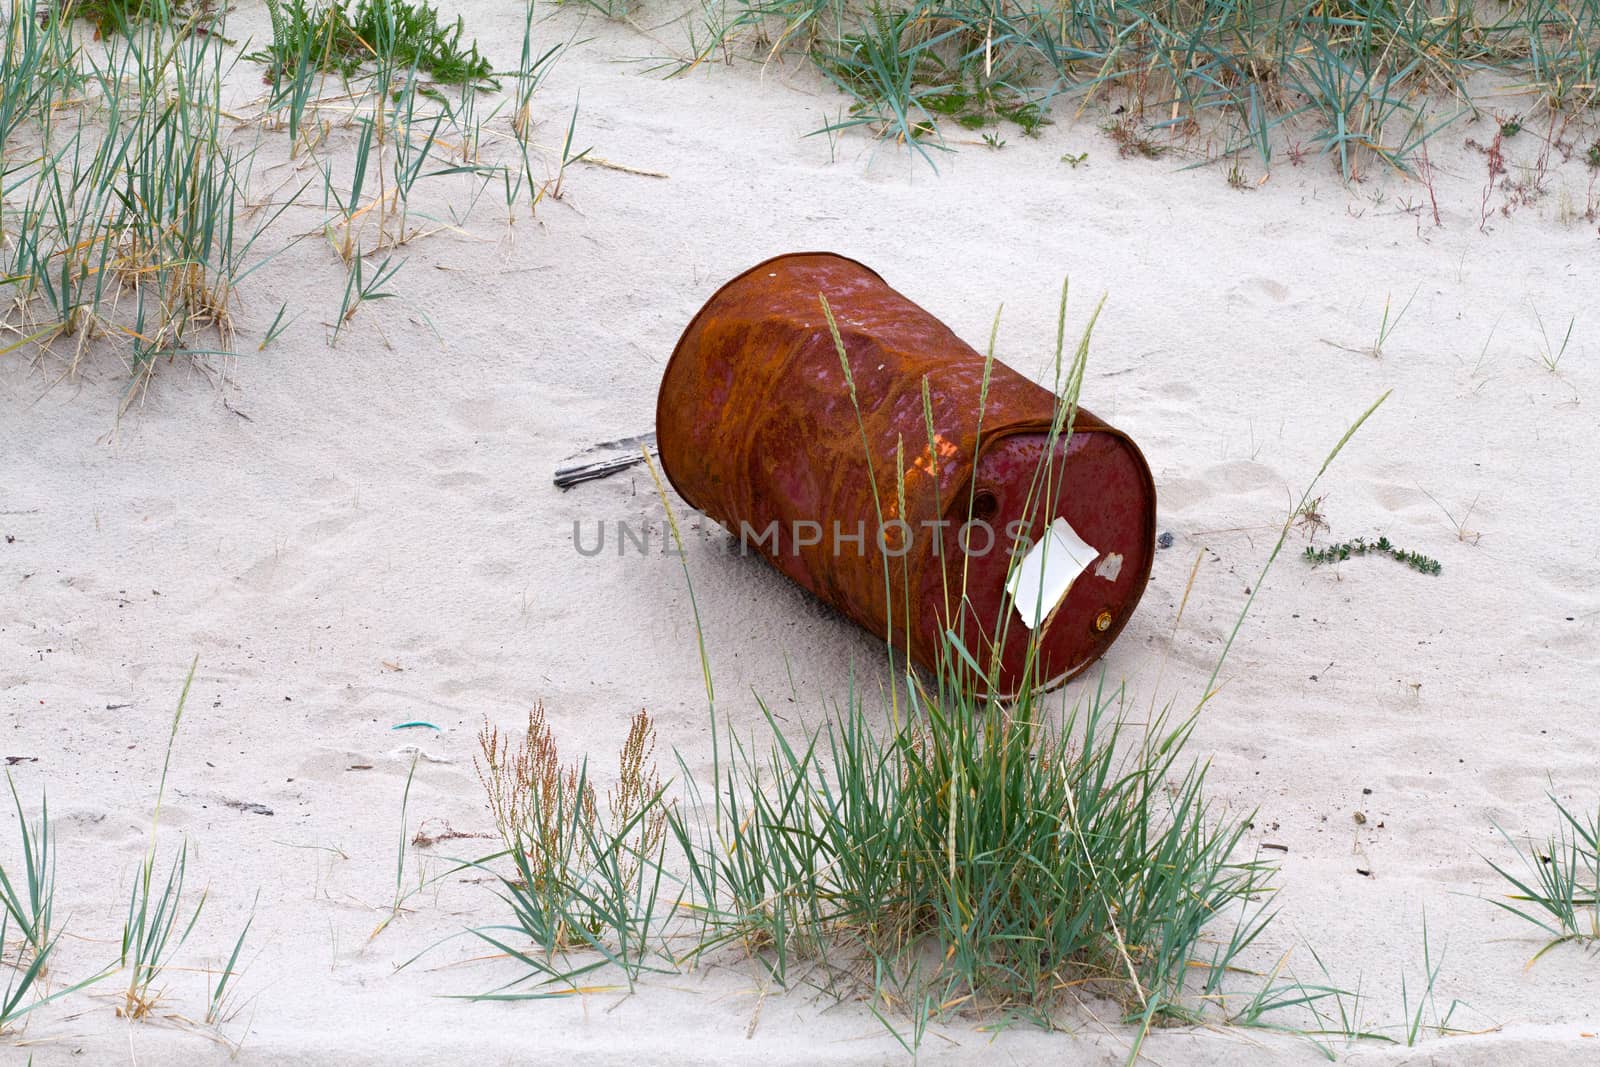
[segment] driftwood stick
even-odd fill
[[[655,433],[648,433],[596,444],[566,459],[555,471],[554,482],[558,488],[567,489],[582,482],[603,478],[631,468],[644,460],[643,448],[653,455],[657,453]]]

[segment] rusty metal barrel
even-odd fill
[[[1156,493],[1146,460],[1131,438],[1078,407],[1070,436],[1060,433],[1056,395],[996,361],[985,389],[985,358],[861,263],[830,253],[798,253],[767,260],[723,285],[689,323],[666,368],[658,399],[657,436],[662,467],[683,501],[714,519],[791,579],[930,670],[952,669],[952,658],[982,667],[971,679],[1004,695],[1053,687],[1086,668],[1110,646],[1135,609],[1147,583],[1154,551]],[[841,362],[818,296],[827,298],[846,356]]]

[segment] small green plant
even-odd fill
[[[1499,120],[1499,130],[1502,137],[1508,139],[1513,138],[1523,130],[1520,116],[1514,116],[1510,118]]]
[[[1061,156],[1061,161],[1069,164],[1074,170],[1087,162],[1089,154],[1087,151],[1076,154],[1066,153]]]
[[[358,243],[349,262],[347,281],[333,335],[334,341],[360,308],[366,304],[397,297],[398,293],[382,288],[393,280],[406,261],[395,263],[392,257],[387,257],[368,275],[364,265],[365,258]]]
[[[548,194],[552,199],[560,200],[562,195],[562,186],[567,168],[585,159],[589,154],[591,147],[577,152],[573,151],[577,120],[581,103],[581,95],[575,99],[573,109],[563,139],[556,174],[553,180],[545,183],[541,188],[540,197]]]
[[[52,940],[52,923],[56,873],[55,832],[50,821],[47,796],[41,796],[39,819],[31,825],[26,818],[15,783],[8,770],[7,779],[13,798],[21,841],[23,859],[21,877],[14,883],[4,866],[0,864],[0,906],[21,937],[23,945],[34,957],[47,953]],[[0,956],[4,955],[4,940],[0,937]]]
[[[138,22],[151,21],[184,27],[207,26],[217,18],[216,5],[210,0],[108,0],[71,0],[63,5],[73,17],[92,22],[101,38],[126,31]]]
[[[1540,330],[1542,343],[1539,355],[1541,362],[1552,375],[1557,372],[1560,363],[1569,345],[1575,327],[1576,315],[1572,316],[1559,346],[1553,346],[1537,307],[1533,307],[1533,311]]]
[[[1013,86],[985,78],[983,70],[968,57],[957,57],[952,64],[942,58],[928,66],[930,86],[921,99],[927,110],[939,116],[951,118],[965,129],[977,131],[998,120],[1007,120],[1017,125],[1026,137],[1037,137],[1042,127],[1050,122],[1042,105]],[[951,73],[948,79],[941,75]]]
[[[1531,843],[1525,848],[1516,842],[1497,823],[1496,828],[1517,855],[1522,871],[1513,871],[1491,860],[1487,861],[1494,871],[1510,883],[1515,892],[1492,903],[1545,931],[1552,938],[1534,957],[1535,961],[1557,946],[1571,942],[1600,943],[1600,804],[1593,815],[1584,816],[1552,795],[1550,799],[1559,817],[1555,835],[1548,838],[1542,849]]]
[[[15,880],[0,863],[0,968],[7,976],[0,990],[0,1036],[6,1035],[18,1020],[37,1008],[91,985],[111,972],[102,971],[85,980],[38,996],[62,931],[52,928],[55,887],[55,832],[50,821],[47,803],[42,798],[39,819],[31,825],[24,813],[14,781],[6,774],[16,806],[16,816],[22,851],[22,870]],[[5,959],[14,931],[17,936],[13,958]]]
[[[222,1025],[237,1014],[234,980],[240,973],[239,959],[248,933],[253,923],[259,899],[259,890],[252,904],[251,911],[209,996],[205,1022],[214,1027]]]
[[[180,927],[187,863],[187,838],[183,841],[169,868],[164,884],[156,882],[156,872],[159,823],[172,752],[198,662],[197,654],[187,674],[172,721],[152,818],[149,845],[132,889],[122,936],[121,964],[130,974],[117,1014],[130,1019],[147,1018],[162,994],[155,985],[174,955],[191,934],[207,899],[203,891],[186,924]]]
[[[1407,1047],[1414,1047],[1429,1030],[1440,1036],[1454,1032],[1449,1023],[1462,1003],[1454,999],[1441,1014],[1437,1002],[1436,986],[1444,961],[1443,949],[1435,955],[1429,934],[1426,912],[1422,918],[1423,963],[1423,984],[1413,1003],[1411,987],[1404,972],[1401,977],[1402,1015],[1404,1027],[1403,1044]]]
[[[1443,571],[1440,562],[1424,555],[1399,548],[1391,543],[1386,536],[1381,536],[1370,542],[1360,537],[1338,544],[1333,544],[1320,549],[1310,546],[1305,549],[1304,558],[1314,565],[1342,562],[1351,558],[1372,554],[1387,555],[1421,573],[1431,575],[1438,575]]]
[[[1391,318],[1392,297],[1386,297],[1383,316],[1376,339],[1370,350],[1372,355],[1376,357],[1382,356],[1385,345],[1408,311],[1420,289],[1420,285],[1415,288],[1403,307]]]
[[[1600,140],[1589,146],[1584,155],[1585,162],[1592,168],[1600,169]]]
[[[271,345],[298,319],[298,315],[286,322],[284,318],[287,311],[287,301],[281,304],[258,347],[258,351],[264,351]]]
[[[408,818],[409,808],[409,798],[420,753],[413,756],[403,790],[400,817],[400,832],[397,852],[393,901],[387,913],[370,934],[368,940],[373,940],[399,916],[409,895],[405,889],[406,860],[410,835]]]

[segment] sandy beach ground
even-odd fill
[[[720,283],[768,255],[825,248],[859,259],[979,346],[1000,304],[999,358],[1037,376],[1052,350],[1058,285],[1071,276],[1070,331],[1105,293],[1082,402],[1138,440],[1156,474],[1163,549],[1140,609],[1099,670],[1057,694],[1067,706],[1096,684],[1127,685],[1131,710],[1192,706],[1292,504],[1347,426],[1385,390],[1393,393],[1325,476],[1318,543],[1380,534],[1443,563],[1437,578],[1376,557],[1311,568],[1299,528],[1262,589],[1193,737],[1219,810],[1254,814],[1248,844],[1281,861],[1275,926],[1259,958],[1361,988],[1367,1025],[1397,1035],[1424,971],[1424,930],[1455,1036],[1340,1048],[1357,1063],[1588,1063],[1600,1058],[1600,963],[1569,945],[1528,966],[1541,936],[1490,902],[1506,889],[1487,861],[1518,862],[1501,833],[1544,840],[1558,817],[1546,794],[1588,813],[1600,802],[1600,434],[1600,315],[1595,302],[1600,233],[1583,215],[1596,175],[1580,158],[1551,162],[1548,195],[1507,215],[1481,209],[1490,116],[1461,120],[1432,143],[1438,225],[1425,187],[1389,172],[1346,186],[1327,159],[1249,163],[1243,190],[1189,156],[1123,160],[1095,119],[1060,104],[1040,136],[937,154],[939,172],[865,136],[806,137],[839,111],[841,97],[799,66],[709,65],[670,82],[645,71],[657,41],[564,12],[547,26],[549,40],[579,35],[535,101],[544,141],[557,141],[581,89],[577,143],[624,168],[573,166],[557,200],[510,226],[491,192],[466,221],[409,244],[393,299],[364,308],[330,347],[344,271],[320,237],[290,247],[238,293],[239,356],[161,370],[119,422],[126,373],[115,357],[91,358],[69,379],[61,359],[0,358],[0,750],[30,811],[45,787],[59,835],[60,982],[114,961],[129,887],[143,855],[172,712],[192,657],[200,662],[175,746],[162,825],[164,851],[188,838],[191,886],[210,896],[166,986],[163,1014],[193,1020],[256,900],[229,1046],[172,1018],[130,1025],[114,1013],[116,978],[39,1010],[0,1050],[4,1062],[505,1063],[596,1057],[599,1062],[880,1062],[904,1053],[864,1004],[771,985],[737,953],[623,991],[513,1004],[459,1001],[517,976],[460,930],[502,921],[503,906],[481,871],[439,879],[370,940],[393,900],[401,835],[468,834],[408,849],[405,881],[490,850],[493,826],[471,763],[483,719],[515,730],[541,700],[565,750],[609,772],[631,715],[646,707],[692,770],[710,763],[710,737],[691,612],[677,559],[575,551],[574,524],[662,521],[662,507],[642,470],[559,492],[551,471],[586,445],[651,429],[657,385],[679,331]],[[881,646],[757,561],[692,549],[688,557],[723,716],[741,731],[761,731],[757,694],[794,726],[820,723],[851,685],[881,685]],[[955,1017],[931,1027],[923,1058],[1121,1062],[1131,1033],[1090,1005],[1062,1010],[1057,1033]],[[1307,1040],[1222,1029],[1157,1031],[1144,1052],[1163,1064],[1321,1059]],[[515,5],[470,4],[462,12],[497,67],[513,63],[521,29]],[[1505,145],[1510,166],[1534,167],[1545,135],[1533,125]],[[254,189],[303,180],[280,155],[262,158]],[[1555,340],[1577,318],[1557,371],[1540,363],[1540,317]],[[1379,356],[1367,353],[1384,313],[1416,294]],[[321,209],[291,212],[274,241],[318,229]],[[238,37],[265,33],[265,13],[247,3],[230,23]],[[295,321],[265,352],[256,348],[283,303]],[[255,67],[235,74],[241,102],[261,92]],[[1,820],[0,862],[16,854],[16,825]],[[435,213],[469,187],[438,182]]]

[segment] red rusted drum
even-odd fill
[[[953,631],[1003,694],[1054,686],[1085,668],[1108,648],[1135,609],[1148,580],[1154,550],[1155,492],[1148,466],[1132,439],[1079,408],[1068,440],[1051,434],[1059,403],[1051,392],[996,362],[984,396],[984,357],[858,262],[830,253],[800,253],[765,261],[724,285],[687,326],[666,369],[658,400],[657,435],[662,465],[678,495],[767,557],[782,573],[932,670],[952,668],[945,631]],[[828,329],[818,295],[827,297],[849,362],[849,381]]]

